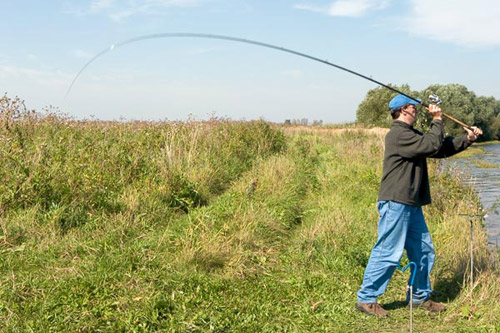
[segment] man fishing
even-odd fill
[[[427,109],[433,118],[428,133],[424,134],[413,128],[417,115],[417,105],[421,102],[399,94],[390,101],[389,106],[393,122],[390,130],[385,137],[385,152],[383,164],[383,174],[377,204],[380,217],[378,225],[378,239],[372,250],[364,275],[361,287],[357,294],[356,308],[364,313],[381,317],[387,317],[389,313],[377,302],[377,297],[383,294],[405,250],[410,261],[416,263],[416,269],[413,290],[413,306],[433,312],[445,312],[445,306],[430,299],[432,290],[429,276],[434,263],[435,255],[433,244],[421,208],[431,202],[428,174],[426,161],[426,157],[439,158],[449,157],[466,149],[482,134],[482,129],[475,127],[464,127],[466,134],[458,137],[444,137],[442,111],[439,106],[431,104]]]

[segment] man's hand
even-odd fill
[[[442,120],[442,111],[440,107],[436,105],[432,104],[430,104],[428,108],[427,108],[433,119],[434,120]]]
[[[467,133],[467,139],[472,142],[476,140],[479,136],[483,134],[482,130],[480,128],[473,126],[471,128],[472,130],[469,129],[465,127],[464,128]]]

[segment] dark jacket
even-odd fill
[[[378,200],[389,200],[415,206],[421,206],[431,203],[426,157],[441,158],[451,156],[466,149],[471,144],[466,135],[458,137],[444,137],[442,120],[432,120],[429,132],[425,134],[418,131],[403,121],[395,120],[385,138],[385,152],[383,166],[383,173]]]

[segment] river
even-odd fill
[[[473,187],[478,195],[484,210],[486,211],[485,224],[488,235],[488,242],[490,247],[497,248],[500,246],[500,144],[481,146],[485,150],[484,154],[474,155],[468,158],[458,158],[447,160],[444,164],[445,166],[453,169],[457,168],[460,171],[462,182]]]

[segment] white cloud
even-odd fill
[[[33,54],[27,54],[26,57],[28,60],[33,61],[38,61],[39,59],[39,57],[37,55]]]
[[[91,2],[89,11],[92,13],[100,12],[101,11],[113,7],[113,0],[92,0]]]
[[[388,0],[337,0],[326,6],[313,6],[305,4],[295,4],[294,8],[298,9],[311,11],[318,12],[332,16],[357,17],[365,16],[371,11],[386,8],[390,1]]]
[[[500,44],[500,7],[497,0],[456,0],[452,2],[443,0],[412,0],[412,11],[405,20],[400,22],[403,29],[413,34],[436,40],[452,42],[461,45],[474,47],[479,46],[496,45]]]
[[[114,11],[109,13],[109,17],[113,20],[118,22],[123,19],[139,14],[144,14],[148,15],[161,13],[163,9],[164,10],[169,9],[173,7],[192,7],[200,5],[202,0],[140,0],[136,1],[132,1],[128,6],[118,7]]]
[[[200,3],[200,0],[147,0],[143,1],[146,5],[155,6],[189,6],[196,5]]]
[[[303,72],[301,70],[295,69],[289,69],[291,70],[286,70],[281,72],[281,76],[282,75],[289,78],[298,78],[303,76]]]
[[[202,3],[210,0],[132,0],[126,1],[104,0],[91,0],[85,8],[78,8],[67,4],[67,6],[72,6],[72,8],[64,10],[64,12],[80,16],[96,14],[104,14],[114,21],[118,22],[126,18],[139,14],[144,14],[149,15],[161,13],[162,11],[176,7],[192,7],[201,5]]]
[[[67,85],[71,79],[71,75],[57,71],[46,71],[24,67],[14,66],[10,66],[6,65],[4,66],[0,65],[0,78],[11,80],[21,79],[27,82],[36,82],[37,84],[44,85],[56,84],[61,85]]]
[[[409,10],[397,14],[397,19],[386,18],[395,27],[414,35],[440,41],[449,42],[468,47],[478,47],[496,45],[500,45],[500,7],[497,0],[478,0],[474,1],[466,0],[409,0]],[[383,9],[389,6],[392,0],[336,0],[328,4],[320,5],[312,5],[313,1],[293,5],[295,9],[305,10],[320,13],[331,16],[338,16],[355,18],[365,16],[374,11]],[[321,2],[317,0],[316,4]]]
[[[379,6],[378,1],[360,0],[340,0],[335,2],[330,6],[328,14],[332,16],[336,16],[359,17],[365,15],[370,9],[375,9]]]
[[[313,6],[301,4],[296,4],[292,6],[294,7],[293,8],[297,9],[310,11],[315,12],[326,12],[326,8],[317,6]]]
[[[109,16],[113,21],[118,22],[125,18],[127,18],[136,14],[140,11],[132,9],[131,9],[130,10],[126,10],[110,13]]]
[[[77,49],[72,52],[72,53],[75,57],[83,59],[90,59],[96,55],[91,53],[80,49]]]
[[[201,55],[202,55],[214,52],[218,48],[212,47],[208,48],[194,48],[187,51],[187,54],[192,56]]]
[[[40,111],[47,106],[52,105],[59,105],[62,103],[65,90],[71,81],[73,75],[57,70],[42,70],[12,65],[0,65],[0,82],[9,82],[8,86],[4,87],[2,93],[6,92],[9,97],[18,96],[26,101],[26,106],[30,109],[35,109]]]

